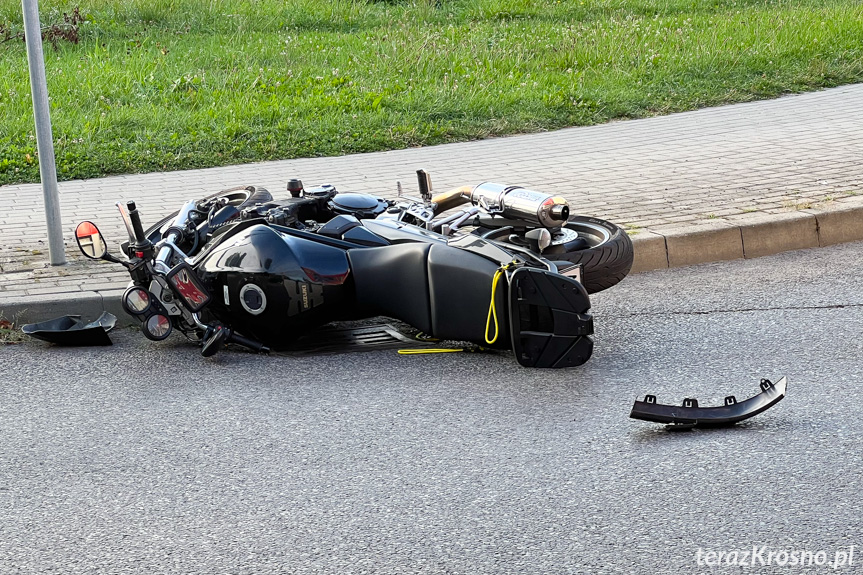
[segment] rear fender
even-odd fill
[[[593,342],[589,336],[593,333],[593,317],[587,313],[590,307],[589,297],[583,285],[573,279],[545,270],[523,267],[518,269],[511,275],[509,289],[510,329],[513,350],[519,363],[524,367],[557,368],[578,366],[586,362],[592,354]]]

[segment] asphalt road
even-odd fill
[[[225,353],[206,361],[184,342],[155,344],[128,330],[115,334],[115,347],[104,349],[60,349],[39,343],[0,347],[0,573],[339,573],[803,573],[854,572],[863,562],[860,478],[863,392],[861,360],[863,245],[853,244],[758,259],[641,274],[594,298],[597,336],[594,357],[585,367],[562,371],[525,370],[507,356],[468,355],[398,356],[392,351],[301,358]],[[697,396],[702,405],[717,405],[730,393],[742,398],[757,394],[759,378],[779,379],[789,377],[789,397],[770,410],[731,429],[670,433],[658,425],[627,419],[634,398],[651,392],[666,404]],[[791,565],[793,560],[833,562],[856,545],[850,566]],[[733,550],[749,567],[704,565]]]

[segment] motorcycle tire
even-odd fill
[[[271,202],[273,198],[269,191],[264,188],[253,186],[249,186],[222,191],[205,197],[198,200],[199,202],[221,197],[228,199],[228,204],[236,206],[241,210],[247,207],[260,203]],[[171,222],[177,215],[180,211],[176,211],[166,216],[145,231],[145,235],[154,243],[161,238],[162,228]]]
[[[589,294],[595,293],[614,286],[626,277],[632,267],[634,255],[632,242],[624,230],[613,223],[596,218],[580,216],[571,216],[561,232],[553,235],[553,244],[543,251],[542,256],[553,261],[563,261],[582,265],[582,282]],[[512,229],[501,228],[500,233],[487,232],[482,235],[491,240],[509,242]]]

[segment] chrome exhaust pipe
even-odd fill
[[[568,220],[570,210],[567,201],[561,197],[526,189],[519,186],[507,186],[490,182],[485,182],[474,187],[470,194],[470,201],[477,206],[483,200],[489,207],[499,210],[505,218],[525,220],[546,227],[558,227]]]

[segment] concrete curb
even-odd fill
[[[789,251],[863,240],[863,198],[836,205],[781,213],[755,213],[730,216],[720,220],[708,220],[680,227],[659,227],[646,231],[638,231],[631,236],[634,245],[635,259],[631,273],[744,258],[749,259]]]
[[[744,258],[754,258],[782,252],[863,240],[863,198],[836,205],[781,213],[752,213],[705,221],[680,227],[668,226],[636,231],[631,236],[634,246],[635,256],[632,273]],[[107,290],[0,298],[0,315],[19,324],[37,322],[68,314],[77,314],[87,319],[94,319],[105,310],[117,316],[119,321],[133,323],[133,319],[123,311],[119,301],[124,289]]]
[[[66,315],[79,315],[86,320],[94,320],[104,311],[110,312],[118,318],[118,325],[133,324],[135,320],[124,311],[120,302],[120,297],[125,290],[88,291],[30,296],[20,296],[5,298],[0,298],[0,316],[19,325],[44,321]]]

